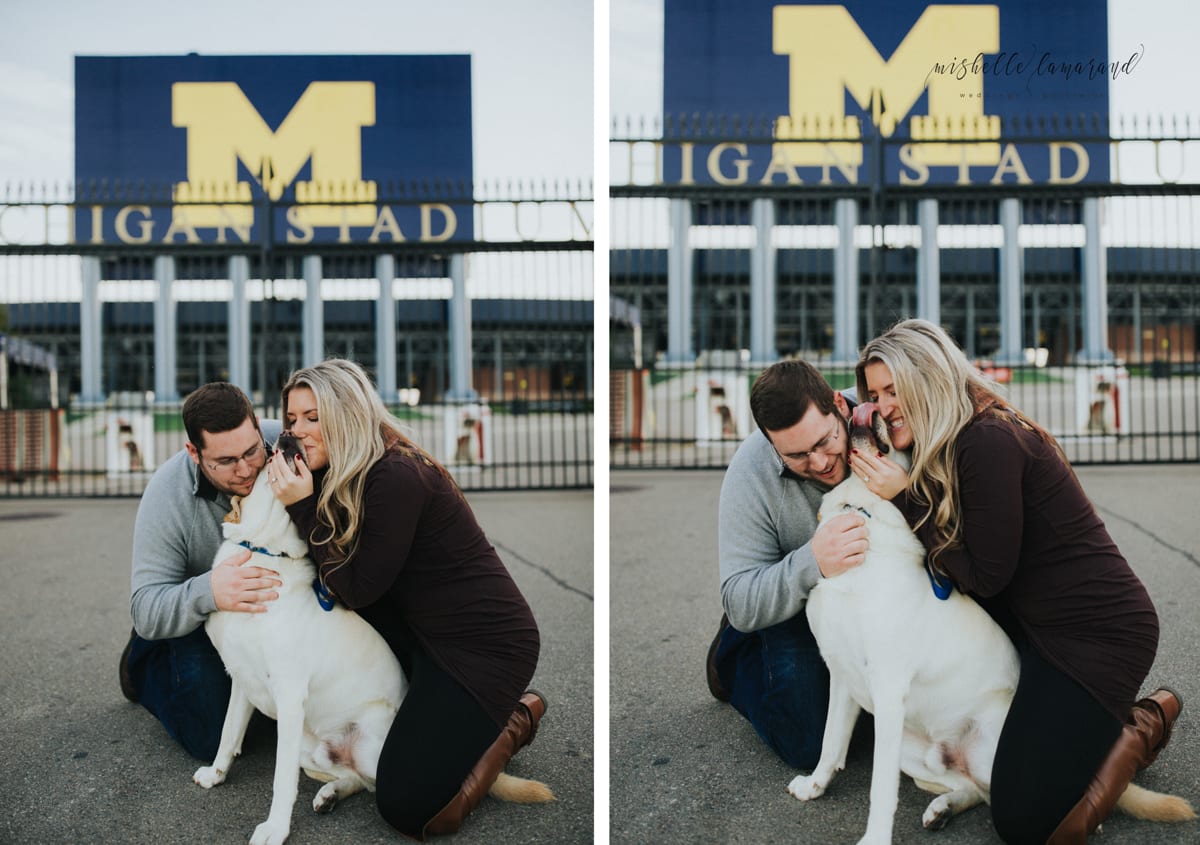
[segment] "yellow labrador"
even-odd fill
[[[314,811],[328,812],[339,800],[363,789],[374,790],[378,756],[408,686],[398,661],[383,638],[363,618],[321,594],[306,542],[268,486],[267,472],[262,472],[250,494],[237,502],[223,529],[225,538],[213,565],[248,547],[253,553],[247,564],[277,570],[283,583],[266,613],[215,612],[206,621],[206,629],[232,679],[232,691],[215,762],[196,771],[193,780],[206,789],[222,783],[240,748],[254,708],[277,720],[278,736],[271,808],[267,819],[256,827],[250,845],[281,845],[289,835],[292,809],[298,794],[298,769],[325,783],[313,800]],[[554,799],[546,785],[501,773],[490,793],[501,800],[530,802]],[[303,452],[295,438],[285,432],[277,445],[292,460]]]
[[[844,769],[852,728],[862,708],[873,714],[875,738],[867,829],[859,845],[885,845],[891,842],[901,771],[911,776],[920,788],[938,794],[921,817],[925,828],[939,829],[954,815],[989,799],[990,775],[998,739],[1016,688],[1020,668],[1015,648],[999,626],[974,600],[955,590],[943,599],[935,595],[924,567],[925,550],[896,506],[872,493],[854,473],[823,497],[821,518],[854,511],[866,516],[871,543],[864,564],[834,578],[822,580],[809,595],[806,614],[830,673],[830,699],[821,755],[812,775],[794,777],[788,791],[803,802],[821,796],[837,771]],[[1182,798],[1151,792],[1130,784],[1117,807],[1130,814],[1162,822],[1194,817],[1190,807]],[[855,448],[891,452],[885,424],[872,403],[861,403],[854,411],[850,437]]]

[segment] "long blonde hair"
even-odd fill
[[[870,363],[883,363],[890,371],[905,422],[913,434],[912,463],[909,473],[909,494],[915,502],[928,508],[915,527],[931,520],[939,543],[931,550],[931,561],[936,568],[940,552],[962,546],[962,514],[956,463],[958,434],[978,415],[988,413],[1037,434],[1065,457],[1049,434],[1007,403],[995,382],[983,376],[942,328],[925,320],[911,319],[899,322],[864,347],[855,369],[860,402],[868,399],[865,370]]]
[[[328,456],[328,468],[317,503],[318,526],[307,540],[312,545],[329,545],[331,554],[321,567],[321,577],[345,564],[356,553],[363,515],[363,495],[367,471],[390,449],[415,457],[436,468],[453,482],[447,471],[408,438],[398,420],[388,412],[370,379],[358,364],[345,359],[329,359],[311,367],[301,369],[292,374],[282,389],[282,407],[286,418],[288,398],[293,388],[306,387],[312,391],[316,401],[321,433]]]

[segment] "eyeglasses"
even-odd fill
[[[828,455],[834,451],[845,423],[835,414],[835,420],[829,433],[815,444],[809,451],[792,453],[787,456],[777,452],[784,464],[796,470],[805,470],[811,458],[816,453]]]
[[[265,449],[261,441],[240,456],[219,458],[207,464],[210,469],[214,471],[224,471],[233,469],[236,465],[243,461],[248,465],[253,465],[263,456]]]

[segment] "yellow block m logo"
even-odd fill
[[[250,227],[254,217],[249,183],[238,181],[238,160],[255,176],[268,196],[277,200],[307,162],[311,164],[311,181],[296,183],[296,200],[308,204],[296,209],[298,221],[313,226],[373,226],[376,220],[376,184],[362,179],[361,128],[375,124],[375,85],[370,82],[311,82],[278,129],[273,133],[238,85],[230,82],[176,83],[172,86],[173,126],[187,128],[187,181],[175,185],[175,202],[212,202],[175,209],[177,218],[182,212],[192,227]],[[363,203],[331,205],[321,203]]]
[[[782,171],[793,165],[836,167],[853,177],[862,161],[861,130],[858,119],[845,115],[845,95],[847,91],[864,110],[870,109],[875,125],[885,138],[894,134],[897,121],[907,114],[927,89],[929,114],[912,116],[909,130],[914,141],[995,142],[1000,136],[999,117],[983,115],[983,73],[966,74],[963,79],[934,69],[936,64],[950,62],[948,53],[969,62],[979,53],[993,54],[999,51],[999,13],[998,6],[934,5],[926,9],[886,62],[843,6],[825,6],[775,6],[773,24],[774,53],[789,56],[789,114],[777,119],[775,137],[788,143],[775,144],[771,171]],[[998,143],[917,143],[912,146],[913,160],[929,165],[996,164],[1001,157]]]

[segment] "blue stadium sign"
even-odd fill
[[[170,57],[76,57],[76,180],[87,190],[91,184],[124,185],[128,205],[88,205],[85,198],[76,212],[75,241],[83,243],[209,243],[250,242],[305,243],[433,241],[472,238],[471,57],[463,55],[381,56],[186,56]],[[135,185],[170,187],[165,193],[139,195]],[[441,186],[441,194],[412,190],[417,185]]]
[[[1006,0],[1002,3],[963,2],[951,5],[875,0],[846,0],[842,4],[743,0],[665,0],[664,113],[668,119],[662,180],[668,183],[749,184],[866,184],[882,176],[886,184],[1062,184],[1109,180],[1109,150],[1095,138],[1107,134],[1108,84],[1134,71],[1145,49],[1133,44],[1128,54],[1109,58],[1106,0]],[[766,127],[761,144],[736,135],[757,122]]]

